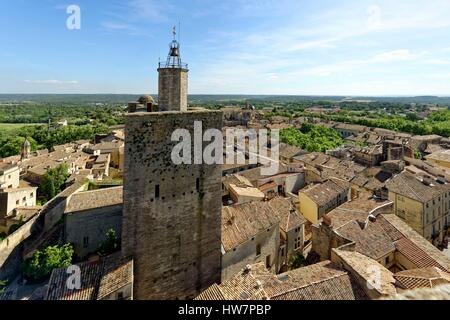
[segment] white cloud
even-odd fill
[[[133,17],[141,19],[143,18],[148,19],[152,22],[163,22],[169,20],[167,15],[169,14],[174,7],[165,0],[131,0],[127,5],[130,12]]]
[[[428,59],[424,61],[425,64],[434,65],[450,65],[450,60],[444,59],[432,58],[434,59]]]
[[[80,83],[76,80],[71,80],[67,81],[61,80],[24,80],[25,83],[34,84],[47,84],[56,85],[73,84],[77,84]]]
[[[278,80],[279,78],[279,76],[275,73],[269,73],[265,76],[267,76],[266,79],[271,80]]]
[[[376,63],[379,62],[383,63],[397,61],[405,61],[417,59],[419,57],[425,53],[412,54],[409,50],[405,49],[397,49],[399,50],[395,50],[378,54],[371,60]]]
[[[129,24],[112,22],[102,22],[101,24],[103,28],[110,30],[137,30],[137,28]]]

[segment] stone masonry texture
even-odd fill
[[[198,164],[174,165],[171,159],[172,148],[179,142],[171,142],[171,133],[178,128],[190,131],[193,141],[194,121],[202,121],[204,130],[214,128],[222,130],[222,111],[190,111],[179,112],[133,113],[126,116],[125,137],[125,155],[124,200],[122,228],[122,254],[134,257],[134,298],[139,300],[146,299],[191,299],[215,282],[220,282],[221,264],[221,164],[214,165]]]
[[[180,68],[158,68],[159,76],[158,107],[160,111],[187,111],[188,75],[188,70]]]

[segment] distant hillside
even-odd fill
[[[365,102],[374,101],[396,103],[426,103],[444,105],[450,105],[450,97],[425,96],[411,97],[359,97],[337,96],[306,96],[284,95],[189,95],[189,101],[192,103],[200,103],[215,102],[219,103],[228,102],[236,102],[248,100],[259,101],[265,101],[285,103],[308,101],[356,101]],[[0,103],[11,102],[36,102],[59,103],[125,103],[136,100],[141,95],[121,94],[63,94],[59,95],[55,94],[0,94]],[[157,97],[157,95],[152,96]]]

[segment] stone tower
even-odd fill
[[[125,256],[132,256],[134,260],[134,299],[188,299],[193,298],[206,288],[216,282],[220,282],[221,262],[221,165],[191,164],[174,165],[171,158],[172,149],[179,142],[171,140],[172,132],[177,129],[186,129],[194,138],[194,121],[202,121],[203,131],[212,128],[222,130],[222,111],[186,111],[179,102],[170,104],[173,109],[178,104],[177,110],[164,112],[144,112],[128,113],[125,122],[125,147],[124,196],[122,234],[122,251]],[[176,96],[171,90],[178,90],[170,86],[165,88],[167,97]],[[195,142],[191,141],[192,151]],[[180,70],[173,70],[177,72],[185,72]]]
[[[170,44],[170,50],[167,59],[165,63],[159,63],[158,71],[159,75],[158,92],[158,109],[161,111],[187,111],[188,74],[188,68],[187,64],[182,63],[180,53],[180,47],[179,43],[176,39],[176,32],[174,27],[173,34],[174,39]]]
[[[30,142],[26,139],[25,140],[21,147],[21,158],[22,160],[27,159],[30,157],[31,151],[31,146]]]

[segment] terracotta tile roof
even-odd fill
[[[226,281],[220,285],[220,290],[224,296],[225,300],[260,300],[267,299],[268,297],[262,285],[262,283],[259,277],[271,277],[272,275],[264,266],[263,264],[258,264],[256,265],[252,265],[252,270],[248,272],[244,270],[237,275]]]
[[[251,265],[249,269],[245,269],[237,274],[232,278],[219,285],[214,285],[196,298],[199,300],[214,300],[218,299],[233,300],[260,300],[264,299],[279,300],[358,300],[367,298],[361,288],[355,284],[347,272],[337,267],[329,261],[323,261],[323,262],[277,275],[272,274],[266,269],[262,263]]]
[[[308,153],[308,152],[298,147],[284,143],[280,143],[279,148],[279,153],[281,157],[284,157],[289,159],[294,157],[300,155]]]
[[[375,215],[375,220],[368,219],[368,213],[342,210],[341,206],[328,213],[327,216],[331,221],[331,226],[336,233],[354,244],[355,251],[367,256],[375,260],[379,260],[391,252],[397,252],[401,254],[418,268],[437,267],[442,270],[450,271],[450,259],[447,257],[435,247],[411,228],[394,214],[387,214],[382,211]]]
[[[272,300],[366,300],[367,298],[365,294],[362,290],[351,278],[348,274],[342,274],[299,288],[293,290],[282,294],[271,297]]]
[[[253,187],[253,186],[250,181],[246,178],[242,176],[237,174],[232,174],[234,175],[227,176],[222,179],[222,182],[226,189],[228,189],[231,184],[233,184],[237,186],[244,186]]]
[[[404,236],[402,237],[409,239],[413,243],[425,253],[438,264],[443,267],[439,269],[450,271],[450,258],[444,254],[409,226],[400,219],[400,218],[393,214],[387,214],[382,217],[400,232]],[[410,248],[412,246],[407,246]]]
[[[117,253],[98,261],[92,262],[84,262],[76,265],[80,268],[81,274],[81,289],[69,289],[67,286],[68,274],[66,268],[61,268],[53,270],[49,281],[48,290],[46,296],[46,300],[95,300],[100,299],[112,292],[121,288],[132,281],[133,277],[132,272],[133,272],[132,259],[121,258]]]
[[[334,126],[335,129],[348,130],[353,130],[363,132],[368,130],[368,127],[360,125],[351,124],[343,123],[339,123]]]
[[[295,159],[299,161],[304,163],[307,167],[311,168],[312,167],[318,170],[322,178],[326,179],[334,177],[343,180],[349,181],[355,177],[356,173],[363,171],[365,167],[350,160],[341,159],[322,153],[318,152],[315,152],[301,156],[295,157]]]
[[[239,173],[242,176],[248,179],[252,183],[260,179],[264,179],[269,177],[271,176],[263,175],[261,172],[261,167],[246,170]],[[287,170],[286,166],[280,163],[279,166],[277,175],[278,174],[287,172]]]
[[[367,224],[353,220],[339,228],[335,229],[336,233],[353,242],[355,242],[355,251],[365,255],[375,260],[382,258],[390,253],[394,252],[396,248],[389,236],[385,234],[379,224],[375,223],[367,222]]]
[[[225,296],[222,293],[218,284],[213,284],[194,299],[195,300],[225,300]]]
[[[392,174],[384,171],[378,167],[371,167],[361,172],[356,174],[354,178],[350,182],[353,184],[366,189],[371,190],[377,190],[381,188],[385,187],[386,182],[392,177]]]
[[[390,213],[392,209],[393,202],[386,200],[378,199],[367,193],[361,193],[358,198],[353,199],[350,201],[344,203],[338,207],[334,209],[327,214],[332,220],[332,221],[336,220],[336,223],[333,222],[333,227],[338,227],[352,220],[357,219],[355,220],[365,221],[368,215],[374,213],[385,212],[383,213],[389,212]]]
[[[290,199],[278,197],[273,199],[268,202],[269,204],[274,210],[280,220],[280,229],[284,231],[284,232],[288,232],[306,223],[307,220],[297,211],[295,207],[292,203]]]
[[[433,153],[425,157],[428,160],[443,161],[450,162],[450,149],[446,149],[444,150],[440,150]],[[430,144],[429,147],[430,149]],[[440,147],[439,145],[438,147]]]
[[[319,205],[319,206],[324,205],[329,202],[333,199],[337,197],[342,193],[349,189],[349,184],[342,181],[340,182],[336,179],[330,179],[325,182],[321,184],[317,184],[311,187],[306,189],[300,190],[300,192],[306,195],[313,201]]]
[[[119,205],[123,203],[123,186],[108,188],[89,191],[84,191],[73,194],[71,197],[65,212],[67,213],[78,212],[91,209],[108,206]]]
[[[436,155],[438,155],[440,152],[444,150],[444,148],[438,144],[428,144],[427,147],[424,152],[427,153],[429,153],[432,159],[433,159],[433,154]],[[447,161],[450,161],[450,154],[448,154],[447,157]],[[427,156],[426,158],[428,158]]]
[[[229,184],[229,189],[230,193],[235,194],[239,196],[250,197],[255,198],[261,200],[263,200],[265,197],[264,193],[260,190],[258,188],[246,186],[241,184],[240,186],[237,186],[233,184]]]
[[[222,222],[222,244],[225,251],[227,252],[250,239],[262,231],[270,228],[279,223],[279,219],[273,209],[267,202],[257,201],[248,203],[222,207],[222,214],[221,218]]]
[[[377,221],[380,226],[386,234],[394,242],[405,237],[397,228],[385,219],[385,215],[381,215],[377,217]]]
[[[361,253],[336,249],[332,249],[334,254],[339,257],[344,266],[344,268],[354,275],[355,277],[359,277],[363,279],[365,283],[371,283],[373,276],[373,270],[378,270],[379,282],[377,287],[371,289],[377,291],[380,295],[385,296],[396,294],[397,292],[395,285],[395,280],[392,273],[382,265],[376,261],[367,257]]]
[[[411,199],[424,203],[429,201],[445,192],[450,191],[450,184],[441,184],[433,180],[431,185],[427,185],[420,181],[418,176],[411,173],[407,171],[405,171],[392,178],[386,185],[388,190],[396,193]]]
[[[438,140],[442,139],[442,136],[437,135],[433,134],[431,135],[416,135],[412,137],[413,140],[422,141]]]
[[[133,282],[133,260],[129,259],[118,258],[116,259],[110,259],[104,266],[103,275],[101,279],[97,299],[99,300],[120,289]]]
[[[395,246],[396,250],[406,257],[410,261],[414,263],[418,268],[437,267],[443,270],[446,269],[442,266],[435,260],[431,257],[423,250],[417,246],[417,245],[407,238],[401,238],[395,242]]]
[[[431,267],[429,268],[415,269],[411,270],[407,270],[399,272],[394,275],[395,278],[404,289],[429,288],[445,284],[450,284],[450,274],[446,272],[442,271],[436,267]]]
[[[258,188],[260,191],[264,191],[275,188],[279,185],[275,182],[273,181],[262,185]]]
[[[85,262],[78,265],[81,271],[80,277],[81,281],[81,288],[73,290],[68,289],[66,282],[68,278],[68,275],[65,268],[55,269],[50,277],[48,291],[46,296],[46,300],[95,300],[97,295],[98,289],[99,278],[101,275],[103,268],[103,262],[99,261],[94,262]]]

